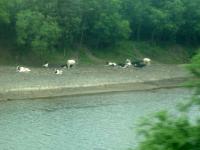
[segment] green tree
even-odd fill
[[[141,1],[135,0],[125,0],[123,1],[122,2],[122,6],[121,11],[124,17],[129,21],[132,33],[131,34],[131,38],[134,40],[140,41],[143,37],[142,35],[145,31],[144,30],[146,26],[149,23],[147,22],[148,10],[150,5],[150,1],[148,0],[139,0]]]
[[[87,47],[110,46],[123,40],[142,41],[147,40],[160,43],[164,41],[169,42],[178,42],[182,43],[195,44],[199,45],[200,39],[200,0],[131,0],[50,0],[0,0],[0,34],[5,35],[17,41],[19,45],[26,47],[27,50],[35,47],[40,48],[38,42],[45,42],[53,35],[48,35],[47,40],[34,40],[42,36],[38,34],[43,32],[40,30],[47,30],[41,26],[51,25],[47,28],[52,28],[60,35],[55,37],[54,44],[41,44],[41,47],[55,47],[49,45],[54,45],[58,46],[57,49],[65,49],[69,47],[73,47],[79,45],[84,45]],[[31,24],[26,26],[28,33],[25,32],[25,24]],[[35,28],[39,30],[30,31],[27,29],[32,29]],[[27,19],[26,15],[32,19]],[[24,15],[25,20],[22,20]]]
[[[123,17],[120,13],[121,5],[121,1],[119,0],[113,0],[107,1],[109,0],[104,0],[100,1],[96,0],[91,4],[90,5],[89,13],[88,14],[92,20],[87,22],[88,23],[88,27],[86,33],[88,34],[88,38],[91,45],[101,46],[105,46],[112,45],[116,42],[121,40],[128,39],[131,31],[129,23],[129,21],[124,18]]]
[[[11,19],[10,15],[9,10],[10,1],[2,0],[0,2],[0,38],[4,39],[4,38],[9,36],[10,34],[10,30],[11,32],[10,27]]]
[[[151,39],[153,42],[156,38],[157,41],[166,40],[175,40],[176,42],[176,36],[178,31],[180,27],[184,22],[183,18],[184,6],[181,0],[174,0],[168,1],[170,0],[162,1],[158,1],[152,0],[150,5],[147,11],[149,12],[147,18],[149,24],[148,25],[152,30],[151,35]]]
[[[179,34],[178,34],[181,41],[186,42],[188,44],[198,44],[200,41],[199,42],[200,36],[200,5],[200,0],[192,0],[194,1],[186,0],[182,0],[185,7],[185,10],[183,14],[184,16],[184,25],[183,23],[179,31]]]
[[[60,26],[61,26],[62,32],[61,45],[66,48],[74,45],[78,42],[80,38],[80,33],[81,19],[81,12],[80,14],[81,8],[81,4],[80,0],[58,0],[57,7],[57,14],[58,12],[57,21]]]
[[[185,7],[182,1],[180,0],[175,0],[171,1],[167,1],[164,7],[164,11],[167,13],[166,24],[164,24],[163,30],[161,34],[162,34],[162,37],[160,38],[164,38],[166,40],[172,40],[176,42],[177,40],[177,34],[180,28],[184,23],[184,16],[183,14],[185,10]]]
[[[10,21],[8,9],[8,1],[4,0],[1,0],[0,3],[0,23],[9,23]]]
[[[129,37],[130,30],[129,26],[129,22],[125,20],[121,19],[121,17],[117,14],[108,15],[108,14],[101,13],[99,17],[99,19],[95,24],[92,31],[93,36],[96,36],[97,38],[98,39],[94,41],[98,44],[97,45],[103,44],[104,45],[111,45],[116,42],[124,39],[128,39]]]
[[[17,18],[16,26],[17,34],[17,43],[27,49],[30,49],[34,51],[41,56],[44,56],[44,54],[49,52],[54,49],[60,36],[60,29],[57,23],[51,17],[45,16],[42,13],[30,11],[31,10],[26,10],[18,13]]]

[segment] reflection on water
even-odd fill
[[[185,101],[191,94],[191,92],[185,89],[162,89],[164,90],[159,90],[143,92],[130,92],[112,93],[82,96],[65,97],[48,99],[28,100],[23,100],[0,102],[0,145],[1,149],[18,150],[125,150],[130,147],[134,147],[137,143],[137,137],[135,133],[135,127],[140,117],[144,116],[148,117],[148,115],[162,109],[167,109],[175,113],[174,108],[178,102]]]

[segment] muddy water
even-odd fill
[[[136,125],[139,119],[144,116],[148,117],[152,113],[163,109],[167,109],[172,113],[176,114],[175,107],[178,102],[182,102],[191,96],[192,92],[185,89],[160,89],[162,90],[157,90],[142,92],[123,92],[91,95],[67,97],[62,97],[49,99],[23,100],[0,102],[0,149],[5,150],[125,150],[131,147],[135,147],[138,142],[136,134]]]

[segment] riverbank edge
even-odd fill
[[[184,83],[185,83],[191,79],[191,77],[174,77],[174,78],[149,81],[134,82],[120,83],[103,84],[87,86],[71,87],[58,87],[40,88],[34,89],[30,88],[24,89],[9,90],[4,92],[0,92],[0,101],[16,100],[25,99],[31,99],[46,98],[57,97],[68,96],[93,94],[102,93],[116,92],[131,91],[137,91],[152,90],[165,88],[169,88],[184,87]]]

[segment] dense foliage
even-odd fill
[[[138,147],[138,150],[200,150],[200,120],[199,116],[200,102],[200,53],[198,53],[192,60],[192,62],[190,66],[189,64],[189,68],[194,75],[195,75],[195,79],[192,83],[193,86],[196,87],[196,91],[193,98],[192,99],[187,105],[182,106],[180,110],[179,115],[172,115],[167,112],[160,112],[153,117],[149,117],[149,119],[146,119],[140,124],[140,128],[139,132],[142,138],[141,142]],[[193,105],[194,106],[199,109],[196,111],[196,115],[192,116],[192,120],[191,117],[191,113],[189,113],[189,112]]]
[[[83,45],[95,47],[104,47],[109,46],[125,39],[142,41],[143,40],[149,40],[153,42],[161,42],[163,41],[181,43],[196,44],[200,42],[200,0],[130,0],[0,0],[0,31],[1,37],[8,35],[15,38],[17,44],[24,49],[30,49],[38,51],[48,51],[54,49],[63,49],[70,47]]]

